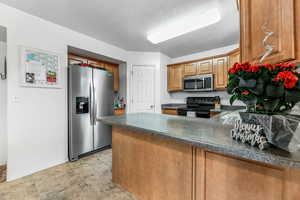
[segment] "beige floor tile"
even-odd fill
[[[112,178],[111,169],[112,164],[111,154],[112,154],[111,150],[106,150],[101,152],[100,152],[71,163],[67,163],[45,170],[12,182],[0,183],[0,200],[137,200],[133,195],[116,185],[112,183],[111,176]]]

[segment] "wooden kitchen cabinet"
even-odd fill
[[[229,62],[228,66],[228,70],[236,63],[240,63],[240,50],[238,49],[236,50],[235,50],[229,53],[228,55],[229,59],[228,64]]]
[[[253,63],[257,63],[265,52],[265,48],[263,47],[262,43],[266,35],[262,29],[264,24],[267,30],[275,33],[266,42],[274,47],[273,53],[264,60],[264,63],[269,63],[273,64],[285,61],[296,60],[300,61],[300,26],[296,26],[300,24],[300,1],[296,0],[250,0],[240,0],[240,19],[241,39],[240,43],[241,57],[242,62],[249,61]]]
[[[227,56],[223,57],[216,58],[213,60],[213,64],[214,82],[215,86],[213,87],[217,90],[223,90],[227,87],[228,71],[228,57]]]
[[[119,77],[119,65],[118,67],[117,65],[113,67],[113,71],[112,71],[114,75],[114,91],[117,92],[119,91],[120,82]]]
[[[204,151],[197,148],[196,157],[196,167],[195,171],[199,171],[196,175],[196,200],[240,200],[240,199],[247,200],[281,200],[284,193],[284,187],[283,183],[285,175],[284,170],[270,166],[253,162],[240,160],[238,159]],[[207,178],[203,178],[202,170]]]
[[[168,65],[168,91],[171,92],[175,91],[179,91],[183,90],[183,69],[184,71],[182,63],[177,65]]]
[[[88,63],[88,59],[84,58],[78,56],[73,54],[69,54],[68,57],[68,63],[71,64],[86,64]]]
[[[197,74],[207,74],[212,73],[213,69],[213,60],[211,59],[207,59],[209,60],[206,60],[198,62],[197,69]]]
[[[87,57],[78,56],[74,54],[69,54],[68,56],[69,64],[80,64],[84,63],[85,64],[89,64],[95,67],[105,69],[108,71],[113,73],[114,79],[113,77],[114,83],[113,88],[114,92],[118,92],[119,90],[120,81],[119,80],[119,64],[109,63],[108,62],[95,59]]]
[[[174,115],[178,115],[178,114],[177,110],[173,109],[163,109],[162,112],[162,114]]]
[[[197,74],[197,63],[186,63],[188,64],[184,64],[184,76],[192,76]]]
[[[106,63],[104,63],[104,68],[108,71],[113,73],[114,79],[114,90],[116,93],[119,89],[119,66],[114,64]]]

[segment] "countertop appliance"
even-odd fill
[[[184,77],[183,81],[184,91],[190,92],[209,91],[213,91],[214,85],[213,74],[204,74],[206,75],[202,75],[188,76]]]
[[[185,108],[178,108],[178,115],[190,117],[209,118],[210,118],[210,110],[215,108],[215,104],[218,103],[220,103],[220,97],[218,96],[214,96],[216,97],[188,97],[187,99],[187,103]]]
[[[68,114],[69,124],[68,130],[69,134],[69,160],[74,161],[86,154],[106,148],[111,146],[112,129],[111,126],[103,124],[95,119],[104,116],[113,115],[113,74],[105,70],[88,67],[84,67],[79,65],[70,65],[68,68],[68,76],[69,98],[68,103],[69,110]]]

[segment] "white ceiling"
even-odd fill
[[[67,27],[95,38],[131,51],[160,51],[173,58],[238,43],[239,39],[239,21],[238,12],[236,6],[236,0],[105,0],[20,0],[0,0],[0,2],[53,22],[60,25]],[[168,20],[172,19],[185,13],[201,7],[211,1],[218,1],[220,10],[222,15],[222,20],[216,24],[170,40],[157,45],[151,43],[146,39],[147,33],[154,28],[163,24]]]

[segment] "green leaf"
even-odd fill
[[[264,108],[266,111],[271,113],[275,111],[276,110],[278,105],[280,101],[280,99],[276,99],[274,100],[266,100],[263,102]]]
[[[294,90],[287,90],[285,94],[286,99],[284,99],[288,102],[292,102],[295,103],[300,102],[300,91]]]
[[[230,103],[232,106],[234,102],[238,99],[238,95],[232,95],[230,98]]]
[[[245,80],[241,78],[240,77],[239,87],[244,88],[255,88],[256,86],[257,81],[254,79]]]
[[[267,84],[266,91],[266,96],[269,98],[279,98],[284,96],[284,91],[285,93],[284,86],[282,85],[276,86],[269,84],[268,86]]]

